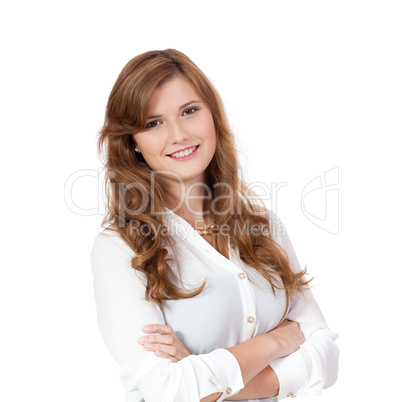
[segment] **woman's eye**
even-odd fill
[[[146,128],[152,128],[158,126],[160,123],[160,121],[154,120],[156,121],[152,121],[148,123],[145,127]]]
[[[195,113],[198,109],[194,107],[190,107],[192,108],[189,108],[185,110],[184,109],[183,115],[190,115]]]

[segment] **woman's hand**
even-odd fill
[[[278,325],[275,329],[267,333],[276,341],[281,352],[281,357],[284,357],[294,352],[300,348],[300,345],[304,343],[306,339],[297,322],[291,321],[285,319],[282,323]]]
[[[201,399],[200,402],[215,402],[221,397],[222,393],[215,393]]]
[[[142,328],[144,332],[151,334],[139,338],[138,341],[147,351],[154,351],[155,355],[162,358],[168,358],[173,362],[181,361],[181,359],[190,355],[190,353],[183,344],[177,337],[175,333],[171,327],[167,325],[153,324]]]

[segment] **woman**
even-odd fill
[[[184,402],[258,399],[262,401],[277,400],[298,394],[316,394],[334,383],[337,376],[338,352],[335,333],[329,330],[308,286],[290,241],[278,216],[251,200],[251,194],[240,175],[234,142],[219,95],[205,76],[187,56],[173,49],[152,51],[136,56],[122,70],[111,92],[107,106],[105,122],[99,136],[99,151],[105,150],[106,178],[109,190],[103,231],[96,236],[91,256],[99,326],[108,348],[121,367],[121,379],[128,392],[126,401]]]

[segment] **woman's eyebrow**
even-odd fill
[[[179,107],[179,110],[193,103],[201,103],[201,101],[192,100],[188,102]]]
[[[193,103],[201,103],[201,101],[194,100],[190,100],[192,101],[187,102],[178,108],[178,110],[180,110]],[[148,120],[150,119],[154,119],[162,117],[162,115],[150,115],[152,116],[148,116]]]

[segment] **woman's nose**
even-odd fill
[[[170,131],[169,135],[172,142],[181,142],[186,140],[189,138],[189,134],[185,128],[179,123],[181,122],[177,122],[175,123],[171,123],[170,127]]]

